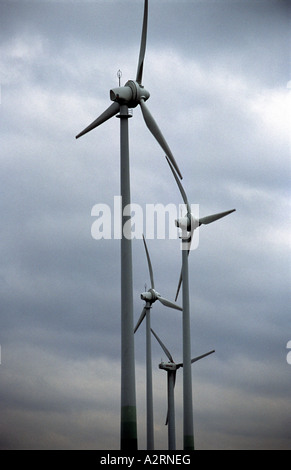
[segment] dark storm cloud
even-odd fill
[[[117,83],[116,71],[122,67],[124,81],[135,76],[142,18],[142,1],[50,1],[2,2],[0,6],[1,94],[1,203],[0,274],[2,363],[0,369],[1,422],[0,429],[1,448],[118,448],[119,436],[120,330],[120,253],[118,240],[94,240],[91,236],[91,209],[97,202],[113,206],[113,197],[119,194],[119,124],[115,118],[76,143],[74,136],[110,104],[108,89]],[[198,448],[290,448],[288,425],[290,378],[286,345],[291,338],[289,317],[290,301],[290,229],[287,218],[290,213],[290,182],[289,121],[287,82],[290,78],[289,44],[290,2],[258,1],[151,2],[145,80],[151,91],[149,106],[170,143],[184,176],[183,183],[191,203],[199,203],[202,216],[236,207],[237,212],[213,225],[199,228],[199,248],[190,255],[193,356],[215,348],[216,354],[193,369],[195,431]],[[146,203],[181,204],[181,197],[162,153],[143,123],[141,112],[137,108],[130,123],[132,198],[144,208]],[[180,271],[181,256],[178,241],[148,240],[158,291],[173,299]],[[181,315],[155,304],[151,321],[177,360],[182,357]],[[163,353],[153,342],[156,438],[160,450],[167,445],[164,425],[166,405],[166,377],[157,367]],[[145,342],[143,326],[136,336],[137,383],[140,447],[145,448],[144,364]],[[136,320],[144,306],[139,295],[150,282],[142,240],[134,240],[134,310]],[[182,405],[182,374],[177,381],[176,403],[178,443],[181,447]]]

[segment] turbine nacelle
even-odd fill
[[[150,290],[141,294],[141,299],[147,302],[153,303],[154,302],[160,297],[161,297],[161,295],[153,289],[150,289]]]
[[[110,99],[115,102],[118,102],[120,105],[125,104],[132,108],[136,107],[142,101],[140,100],[146,101],[150,98],[150,93],[141,85],[137,81],[130,80],[124,85],[126,86],[115,88],[110,90]]]
[[[181,365],[178,365],[174,363],[170,362],[167,363],[163,362],[159,364],[159,369],[161,369],[167,371],[175,371],[181,367]]]

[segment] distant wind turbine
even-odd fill
[[[174,176],[180,191],[182,198],[187,209],[187,214],[183,217],[180,218],[175,221],[176,226],[182,230],[182,235],[184,243],[187,243],[187,247],[186,250],[189,255],[191,245],[195,229],[196,229],[202,225],[207,225],[228,215],[236,211],[236,209],[234,209],[220,213],[217,213],[212,215],[197,219],[191,212],[191,207],[189,203],[184,189],[180,181],[177,177],[177,175],[167,156],[166,157],[167,161]],[[179,293],[182,281],[182,269],[176,294],[175,301],[177,300]]]
[[[187,212],[186,216],[176,220],[176,226],[182,230],[182,268],[176,298],[177,299],[182,281],[183,279],[183,284],[182,288],[183,292],[183,362],[184,366],[183,377],[183,404],[184,426],[184,450],[194,450],[194,444],[193,411],[192,388],[191,365],[191,342],[190,307],[189,282],[188,258],[194,230],[203,224],[208,224],[228,215],[236,210],[235,209],[225,212],[197,219],[193,216],[189,202],[184,189],[170,161],[166,156],[168,163],[175,178],[184,202],[187,208]]]
[[[159,368],[167,372],[168,380],[168,411],[167,416],[166,425],[168,425],[168,450],[176,450],[176,443],[175,420],[174,388],[176,381],[176,373],[179,368],[183,367],[183,363],[176,364],[171,354],[164,344],[152,328],[151,331],[159,343],[169,360],[169,363],[162,362],[159,364]],[[207,353],[192,359],[191,360],[191,364],[192,364],[209,355],[215,352],[214,350]]]
[[[143,239],[148,265],[151,282],[151,287],[148,291],[141,294],[141,299],[146,301],[146,304],[136,325],[134,332],[136,332],[144,319],[146,318],[146,385],[147,394],[146,392],[147,408],[147,450],[154,450],[154,433],[153,410],[153,401],[152,378],[152,367],[151,344],[151,335],[150,312],[153,303],[155,303],[158,299],[164,306],[182,311],[182,308],[162,297],[155,289],[155,285],[152,265],[146,242],[143,235]]]
[[[136,80],[130,80],[122,87],[115,88],[110,90],[110,98],[113,102],[97,119],[75,137],[78,138],[89,132],[119,113],[120,123],[120,172],[122,207],[122,228],[130,216],[124,216],[124,208],[130,205],[129,137],[128,132],[128,119],[131,117],[128,112],[128,107],[133,108],[140,105],[146,125],[170,160],[180,178],[182,176],[174,157],[163,135],[145,103],[151,95],[143,86],[142,82],[147,35],[148,13],[148,0],[145,0],[142,32],[139,57],[136,76]],[[138,449],[136,407],[135,367],[134,350],[133,317],[132,257],[132,248],[130,234],[125,235],[122,229],[121,252],[121,409],[120,446],[122,450],[134,450]]]

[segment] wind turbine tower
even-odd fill
[[[127,111],[140,105],[145,123],[173,165],[180,178],[183,178],[173,155],[163,135],[145,103],[150,98],[150,93],[144,87],[142,83],[147,34],[148,14],[148,0],[145,0],[142,33],[137,71],[135,80],[130,80],[123,86],[110,90],[110,98],[113,103],[93,122],[75,137],[78,138],[91,131],[119,113],[120,123],[120,182],[122,202],[122,228],[130,216],[124,216],[124,208],[131,204],[130,185],[129,148],[128,120],[131,116]],[[134,450],[138,449],[137,431],[135,370],[133,311],[132,262],[132,255],[131,234],[122,230],[121,251],[121,411],[120,444],[121,450]]]
[[[182,308],[162,297],[155,289],[155,284],[152,265],[146,242],[143,236],[143,240],[146,253],[150,277],[151,283],[151,287],[148,291],[141,294],[141,299],[147,302],[136,325],[134,332],[135,334],[145,317],[146,319],[146,391],[147,413],[147,450],[154,450],[154,429],[153,406],[152,374],[151,336],[151,323],[150,314],[152,306],[157,300],[165,306],[171,308],[182,311]]]
[[[168,450],[176,450],[176,442],[175,419],[174,389],[175,387],[177,370],[182,367],[184,367],[183,363],[176,364],[171,354],[164,344],[152,328],[151,330],[153,334],[169,359],[169,363],[162,362],[159,364],[159,368],[167,372],[167,378],[168,400],[168,411],[167,416],[166,425],[168,425]],[[190,365],[209,355],[215,352],[214,350],[200,356],[194,358],[190,360]]]
[[[207,225],[228,215],[235,211],[234,209],[221,213],[215,214],[202,218],[196,219],[191,212],[191,207],[182,184],[168,158],[166,157],[169,165],[175,178],[187,210],[186,216],[176,220],[176,226],[182,230],[182,268],[176,296],[176,301],[178,296],[179,290],[182,282],[183,308],[183,361],[184,365],[183,378],[183,394],[184,434],[184,450],[194,450],[194,435],[193,412],[192,387],[191,362],[191,343],[190,306],[189,283],[189,277],[188,258],[190,251],[194,230],[203,225]]]

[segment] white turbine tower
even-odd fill
[[[169,351],[153,329],[151,329],[153,334],[159,343],[169,360],[169,363],[162,362],[159,364],[159,368],[166,371],[168,380],[167,381],[168,389],[167,387],[168,395],[168,410],[166,422],[166,425],[168,425],[168,450],[176,450],[176,443],[175,420],[174,388],[176,381],[176,373],[179,368],[183,367],[183,363],[176,364],[172,356]],[[209,355],[215,352],[214,350],[207,353],[192,359],[191,360],[191,364],[192,364]]]
[[[152,372],[151,340],[151,331],[150,312],[153,303],[155,303],[158,299],[164,306],[182,311],[182,308],[162,297],[155,289],[155,285],[152,265],[146,242],[143,236],[143,240],[146,253],[150,277],[151,283],[151,287],[148,291],[141,294],[141,299],[146,301],[146,304],[136,325],[134,332],[136,332],[144,319],[146,317],[146,391],[147,413],[147,450],[154,450],[154,431],[153,408]]]
[[[204,223],[206,225],[226,216],[235,211],[235,209],[221,213],[216,214],[202,218],[196,219],[191,212],[191,207],[189,203],[183,187],[170,161],[166,156],[169,165],[176,180],[184,202],[187,208],[187,212],[186,216],[176,220],[176,226],[182,230],[182,268],[176,298],[177,299],[182,280],[183,304],[183,362],[184,366],[183,375],[183,404],[184,426],[184,450],[194,450],[194,435],[193,412],[191,364],[191,340],[190,309],[189,286],[188,259],[194,230]]]
[[[146,46],[148,15],[148,0],[145,0],[142,33],[138,66],[135,80],[129,80],[124,86],[110,90],[110,97],[113,102],[97,119],[76,136],[77,139],[102,124],[109,119],[119,113],[120,123],[120,174],[122,205],[122,228],[130,216],[124,216],[124,208],[130,205],[130,185],[129,152],[128,119],[131,117],[128,112],[128,107],[133,108],[140,105],[145,122],[147,126],[172,163],[180,178],[182,177],[173,155],[165,139],[145,103],[151,94],[142,85],[143,70]],[[138,449],[136,415],[136,398],[135,375],[133,314],[132,262],[131,233],[125,234],[122,229],[121,252],[121,430],[120,446],[122,450],[133,450]]]

